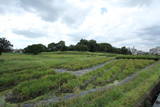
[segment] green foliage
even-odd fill
[[[106,43],[99,43],[98,46],[98,51],[103,52],[112,52],[112,46],[110,44]]]
[[[126,47],[122,47],[120,50],[120,53],[123,54],[131,54],[130,49],[129,51]]]
[[[34,55],[41,53],[41,52],[45,52],[47,49],[44,45],[40,44],[35,44],[28,46],[25,48],[24,49],[24,53],[25,53],[36,54]]]
[[[9,41],[4,38],[0,38],[0,54],[1,56],[2,52],[8,52],[12,50],[10,49],[14,46],[9,42],[11,41]]]
[[[121,54],[131,54],[130,50],[125,47],[119,48],[112,47],[112,45],[108,43],[97,43],[96,40],[88,40],[82,39],[75,45],[65,46],[65,42],[63,41],[61,41],[57,43],[52,43],[48,44],[48,51],[83,51],[98,52],[107,52]]]
[[[52,43],[48,44],[48,51],[65,51],[66,49],[65,42],[64,41],[60,41],[57,43]]]

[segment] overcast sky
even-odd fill
[[[41,43],[47,45],[48,43],[55,42],[62,40],[66,41],[67,46],[68,45],[77,43],[81,38],[88,39],[94,39],[98,42],[106,42],[110,43],[114,46],[119,47],[123,46],[130,47],[134,47],[146,51],[153,47],[160,46],[160,0],[0,0],[0,37],[4,37],[11,41],[15,48],[23,48],[30,44]]]

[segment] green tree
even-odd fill
[[[123,47],[120,49],[120,53],[123,54],[131,54],[130,50],[125,47]]]
[[[107,43],[99,43],[98,45],[98,49],[97,50],[101,52],[112,52],[112,45],[111,45]]]
[[[11,41],[9,41],[4,38],[0,38],[0,54],[1,56],[2,52],[7,52],[11,51],[11,50],[13,46],[10,42]]]
[[[75,46],[74,45],[70,45],[67,49],[70,51],[72,51],[76,50]]]
[[[25,48],[24,49],[24,53],[28,53],[35,54],[35,55],[40,53],[43,52],[44,52],[48,49],[42,44],[32,44],[34,45],[30,45]]]
[[[89,51],[94,52],[98,51],[97,50],[98,45],[97,44],[95,40],[89,40],[88,43],[88,47]]]
[[[76,44],[76,50],[79,51],[88,51],[88,49],[87,45],[82,44],[78,44],[77,46]]]
[[[61,51],[65,51],[66,49],[65,42],[64,41],[60,41],[55,45],[57,46],[57,50]]]
[[[48,44],[48,51],[57,51],[57,44],[55,43],[52,43]]]

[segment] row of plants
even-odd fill
[[[66,89],[72,91],[77,89],[77,87],[84,90],[85,89],[89,89],[94,88],[99,86],[103,86],[110,83],[114,82],[115,80],[119,81],[139,70],[142,69],[147,66],[155,62],[154,60],[128,60],[124,59],[126,60],[116,60],[108,64],[107,64],[103,67],[88,73],[74,80],[69,80],[69,82],[68,83],[64,85],[63,89]]]
[[[68,69],[77,70],[75,69],[80,69],[96,65],[102,63],[111,59],[113,58],[109,57],[101,56],[81,55],[71,55],[53,54],[47,53],[49,54],[43,53],[42,54],[35,56],[35,57],[31,55],[25,55],[13,54],[15,55],[9,54],[4,54],[0,59],[0,60],[4,60],[2,61],[4,62],[0,63],[0,74],[13,72],[17,71],[21,71],[27,69],[34,69],[40,67],[47,67],[58,68],[63,67]]]
[[[66,90],[70,90],[72,92],[76,91],[78,87],[79,88],[82,90],[86,89],[89,84],[95,80],[98,76],[103,75],[104,72],[109,70],[112,66],[116,65],[116,63],[121,62],[116,60],[114,61],[113,61],[107,64],[103,67],[101,68],[97,68],[99,69],[86,73],[85,75],[75,78],[77,79],[69,80],[69,82],[63,85],[63,89]]]
[[[19,84],[14,88],[12,89],[11,93],[6,96],[6,100],[10,102],[21,102],[27,100],[32,99],[36,97],[44,94],[47,93],[52,90],[53,91],[58,92],[56,91],[60,90],[61,86],[63,86],[63,84],[68,82],[70,78],[71,79],[77,78],[75,76],[68,73],[55,73],[57,74],[47,75],[41,78],[27,81],[23,82]]]
[[[93,52],[83,51],[85,52],[79,51],[57,51],[55,52],[49,52],[51,54],[59,54],[72,55],[86,55],[99,56],[106,56],[113,57],[119,55],[121,54],[117,54],[102,52],[97,53],[99,52]],[[45,53],[48,54],[48,52],[46,52],[42,53],[45,54]]]
[[[99,64],[109,61],[113,59],[112,57],[107,57],[103,56],[99,57],[100,56],[94,56],[93,58],[89,58],[93,56],[88,56],[88,58],[82,58],[79,60],[74,60],[64,64],[62,64],[58,66],[57,67],[57,68],[61,68],[69,70],[78,70],[91,67],[96,65]]]
[[[115,59],[141,59],[154,60],[159,60],[160,58],[160,56],[156,56],[144,55],[120,55],[115,57],[117,58]]]
[[[129,72],[127,71],[134,63],[138,64],[143,64],[143,67],[154,62],[155,61],[147,60],[117,60],[105,65],[105,66],[94,71],[88,73],[83,76],[77,77],[72,75],[68,73],[56,73],[49,70],[45,72],[43,68],[41,71],[25,71],[20,73],[17,72],[16,76],[11,77],[11,75],[6,75],[6,79],[5,81],[5,76],[1,79],[2,83],[1,86],[11,85],[11,84],[15,85],[15,83],[19,84],[13,88],[10,94],[7,95],[6,100],[10,102],[20,102],[35,98],[39,96],[43,95],[49,92],[50,91],[60,93],[71,93],[76,92],[76,89],[82,90],[87,89],[93,88],[97,86],[107,85],[105,84],[111,83],[115,80],[120,80],[132,73],[135,72],[135,69],[131,69]],[[105,83],[100,85],[100,82],[104,82]],[[88,81],[90,82],[86,84],[87,80]],[[116,78],[114,77],[116,74]],[[95,80],[91,79],[95,78]],[[7,78],[12,78],[10,79]]]
[[[102,76],[96,79],[93,84],[96,86],[103,85],[108,84],[106,83],[114,82],[115,80],[119,81],[132,74],[149,65],[153,63],[155,61],[149,60],[150,61],[140,60],[124,60],[122,61],[120,62],[122,63],[119,63],[115,66],[112,67],[109,72],[105,72]]]
[[[19,83],[24,81],[33,79],[37,79],[46,75],[50,74],[54,74],[56,73],[52,70],[51,69],[47,70],[45,69],[47,68],[35,68],[37,69],[24,70],[20,72],[15,72],[14,74],[12,73],[6,74],[2,74],[0,80],[0,91],[4,90],[17,85]]]
[[[138,76],[131,81],[129,81],[126,83],[120,86],[115,86],[111,89],[109,89],[106,91],[92,93],[87,95],[69,100],[65,101],[59,103],[46,105],[48,107],[63,107],[61,106],[70,107],[83,107],[81,106],[90,107],[105,107],[103,106],[110,107],[137,107],[139,103],[143,98],[150,90],[150,89],[154,87],[155,83],[156,85],[159,80],[160,74],[160,63],[156,63],[155,65],[147,69],[142,72],[140,72]],[[149,104],[145,105],[148,106],[149,106]],[[45,107],[44,105],[43,107]]]

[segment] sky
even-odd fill
[[[0,37],[4,37],[9,40],[13,44],[15,49],[23,48],[28,45],[41,43],[46,45],[52,42],[57,42],[63,39],[66,43],[66,45],[75,44],[82,38],[88,40],[93,39],[97,41],[98,43],[102,42],[106,42],[111,44],[116,47],[120,47],[124,46],[129,47],[134,47],[140,50],[147,51],[151,48],[158,46],[160,46],[160,0],[0,0]]]

